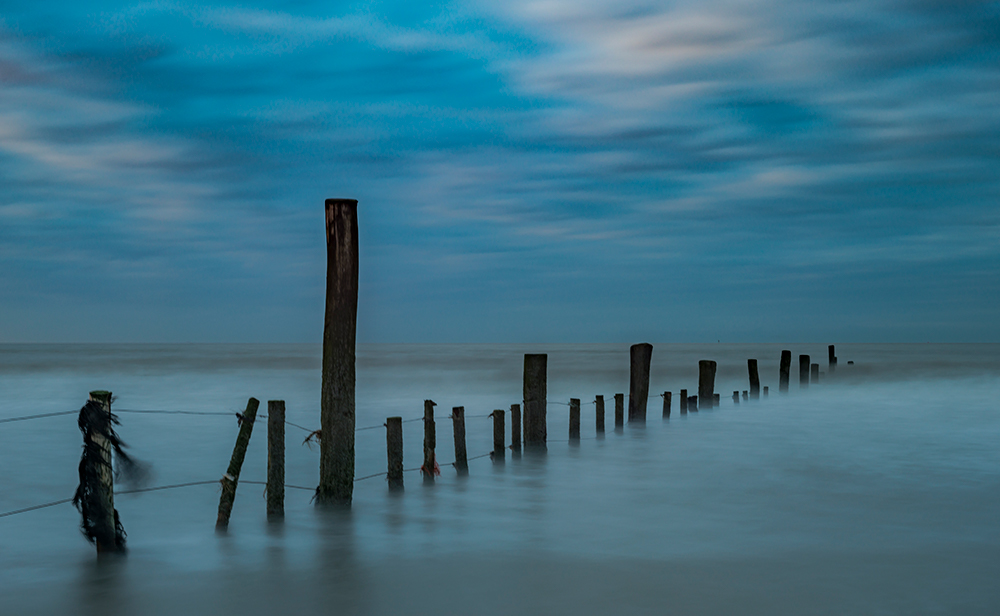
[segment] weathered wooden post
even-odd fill
[[[815,384],[819,382],[819,363],[813,363],[810,365],[811,371],[811,383]]]
[[[503,409],[497,409],[492,412],[494,429],[493,434],[493,450],[492,455],[494,462],[500,461],[505,458],[505,421],[504,417],[505,413]]]
[[[595,409],[596,431],[599,435],[605,433],[605,403],[603,395],[597,395],[595,399]]]
[[[81,408],[77,423],[84,437],[84,449],[79,467],[79,484],[72,503],[79,509],[82,516],[82,528],[88,539],[94,543],[99,555],[125,552],[125,534],[114,507],[114,498],[112,449],[116,447],[112,440],[117,438],[112,427],[116,420],[111,413],[112,393],[108,391],[98,390],[90,392],[89,401]]]
[[[521,427],[521,404],[511,404],[511,446],[512,450],[517,451],[521,449],[522,428]]]
[[[454,438],[455,461],[454,466],[459,476],[468,475],[468,464],[466,444],[466,436],[464,410],[463,406],[453,407],[452,414]]]
[[[320,477],[315,499],[318,506],[333,505],[351,506],[355,469],[355,354],[358,290],[358,234],[357,201],[348,199],[326,199],[327,263],[325,320],[324,325],[321,404]]]
[[[749,392],[752,399],[759,399],[760,395],[760,382],[758,370],[758,363],[756,359],[748,359],[748,367],[750,388]]]
[[[569,406],[569,440],[580,440],[580,428],[581,418],[580,399],[575,398],[571,398]]]
[[[398,491],[404,489],[403,466],[403,434],[401,417],[390,417],[386,419],[387,468],[387,475],[389,491]]]
[[[688,410],[694,412],[698,412],[698,396],[690,396],[686,399],[688,400],[687,406],[688,404]]]
[[[268,422],[267,445],[268,445],[266,498],[266,511],[268,522],[275,522],[284,519],[285,459],[285,402],[280,400],[269,400],[267,418]]]
[[[763,397],[766,398],[768,397],[769,390],[768,386],[764,386],[763,389]]]
[[[547,354],[524,354],[523,391],[524,414],[523,418],[525,446],[544,446],[547,439]]]
[[[667,391],[662,394],[663,400],[663,418],[669,418],[671,413],[671,400],[672,392]]]
[[[686,389],[681,389],[679,393],[679,409],[681,414],[686,414],[688,411],[688,398]]]
[[[734,391],[732,397],[733,401],[735,405],[739,405],[740,402],[739,391]]]
[[[424,458],[421,470],[425,484],[434,482],[434,476],[440,473],[435,457],[436,439],[436,428],[434,418],[434,407],[437,404],[431,400],[424,400]]]
[[[618,429],[623,427],[624,423],[624,393],[614,394],[615,406],[615,428]]]
[[[790,371],[791,359],[792,355],[790,350],[783,350],[781,354],[779,380],[779,393],[787,393],[789,387]]]
[[[837,364],[837,358],[835,354],[835,345],[829,345],[828,350],[829,360],[828,371],[830,374],[834,374]]]
[[[228,525],[235,497],[239,477],[249,441],[251,437],[259,402],[256,398],[251,397],[248,401],[247,406],[240,419],[240,428],[228,468],[221,481],[222,487],[216,525],[216,531],[224,532],[228,529]]]
[[[653,346],[648,343],[640,343],[630,346],[630,375],[629,422],[646,422],[646,415],[647,401],[649,394],[649,373]]]
[[[799,366],[800,388],[808,388],[809,382],[809,373],[810,359],[809,355],[799,355]]]
[[[701,404],[701,408],[712,408],[714,397],[714,385],[717,366],[717,362],[710,360],[699,360],[699,386],[698,397]]]

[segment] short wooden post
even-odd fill
[[[468,464],[466,444],[466,435],[464,411],[464,406],[453,407],[452,413],[454,440],[455,461],[454,466],[458,475],[468,475]]]
[[[692,412],[698,412],[698,396],[689,396],[687,400],[688,400],[688,410]]]
[[[760,382],[758,370],[758,363],[756,359],[748,359],[748,368],[750,388],[749,390],[750,398],[755,400],[760,398]]]
[[[327,199],[325,203],[327,250],[326,301],[323,342],[321,405],[320,474],[315,501],[318,506],[338,504],[349,506],[352,500],[355,471],[355,360],[358,289],[358,234],[357,201],[349,199]]]
[[[813,363],[810,365],[811,371],[811,376],[810,381],[814,384],[819,382],[819,363]]]
[[[403,434],[401,417],[390,417],[386,419],[387,468],[387,475],[389,491],[398,491],[404,489],[403,464]]]
[[[624,424],[624,393],[614,394],[615,404],[615,429],[622,428]]]
[[[779,393],[787,393],[789,386],[791,359],[792,355],[790,350],[783,350],[781,354],[779,378]]]
[[[580,428],[581,418],[580,399],[575,398],[571,398],[569,406],[569,440],[580,440]]]
[[[511,404],[511,449],[517,451],[521,449],[522,430],[521,423],[521,404]]]
[[[424,483],[433,483],[435,474],[439,474],[439,470],[437,466],[435,454],[436,442],[436,430],[434,418],[434,407],[437,404],[431,400],[424,400],[424,458],[421,472],[423,477]]]
[[[649,373],[653,346],[647,342],[631,345],[630,352],[630,375],[629,422],[645,422],[647,403],[649,392]]]
[[[266,500],[266,511],[268,522],[275,522],[284,519],[285,461],[285,402],[280,400],[269,400],[268,405],[267,417],[268,423],[267,444],[268,444]]]
[[[597,434],[601,434],[605,432],[605,403],[603,395],[597,395],[595,399],[595,426]]]
[[[251,437],[259,402],[256,398],[250,397],[240,423],[240,428],[228,468],[226,473],[221,480],[222,488],[216,526],[216,531],[224,532],[228,529],[228,525],[235,497],[239,477],[249,441]]]
[[[681,389],[679,393],[679,409],[681,414],[686,414],[688,411],[688,398],[686,389]]]
[[[734,391],[732,397],[733,401],[735,405],[739,405],[740,403],[739,391]]]
[[[84,528],[88,537],[94,541],[99,556],[103,554],[121,553],[125,551],[124,532],[119,537],[116,511],[114,507],[114,480],[112,452],[113,445],[109,437],[114,422],[111,412],[112,392],[96,390],[90,392],[89,399],[81,410],[78,424],[84,432],[84,454],[79,467],[80,483],[74,501],[83,516]]]
[[[744,401],[748,401],[749,397],[748,392],[747,390],[743,390],[742,394],[743,398]]]
[[[667,391],[662,394],[663,400],[663,418],[669,418],[671,413],[671,400],[672,392]]]
[[[808,388],[809,383],[810,355],[799,355],[799,366],[800,388]]]
[[[501,409],[497,409],[492,412],[494,430],[493,433],[493,460],[497,461],[505,458],[505,418],[504,420],[505,411]]]
[[[828,371],[830,374],[834,374],[837,364],[837,358],[835,354],[835,345],[829,345],[828,350],[829,362]]]
[[[769,389],[768,386],[764,386],[763,389],[763,397],[766,398],[767,398],[769,393]]]
[[[714,396],[714,387],[717,363],[711,360],[699,360],[699,386],[698,397],[701,404],[701,408],[712,408]]]
[[[720,406],[720,398],[721,394],[717,393],[713,393],[713,406],[717,408],[718,407]]]
[[[524,414],[523,418],[525,446],[544,446],[547,439],[547,354],[524,354],[523,391]]]

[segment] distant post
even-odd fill
[[[834,374],[837,364],[837,358],[835,354],[835,345],[829,345],[828,348],[829,362],[828,371],[830,374]]]
[[[496,409],[492,414],[494,427],[493,440],[493,459],[495,462],[505,459],[505,421],[504,419],[505,411],[501,409]]]
[[[714,385],[717,366],[717,362],[710,360],[699,360],[699,386],[698,397],[702,408],[712,408],[714,397]]]
[[[733,401],[735,405],[739,405],[740,404],[740,400],[739,391],[734,391],[732,397]]]
[[[389,491],[399,491],[404,489],[403,468],[403,440],[402,417],[390,417],[386,419],[387,467],[387,476]]]
[[[758,370],[758,363],[756,359],[748,359],[748,367],[750,388],[749,393],[751,399],[759,399],[760,395],[760,382]]]
[[[267,494],[266,509],[268,522],[280,521],[284,516],[285,467],[285,402],[280,400],[269,400],[268,405],[268,434],[267,438],[268,452],[266,496]]]
[[[599,435],[605,432],[605,403],[603,395],[597,395],[595,399],[595,415],[596,431]]]
[[[547,439],[547,354],[524,354],[523,383],[524,423],[524,441],[526,446],[544,446]]]
[[[663,418],[669,418],[671,413],[671,400],[672,392],[667,391],[662,394],[663,400]]]
[[[810,365],[811,373],[811,377],[810,379],[811,383],[815,384],[819,382],[819,363],[813,363]]]
[[[569,440],[579,440],[580,438],[581,411],[580,406],[580,399],[575,398],[571,398],[569,406]]]
[[[464,406],[453,407],[452,415],[454,439],[455,461],[454,466],[458,475],[468,475],[468,464],[466,444],[466,435],[464,411]]]
[[[781,352],[780,369],[779,392],[782,393],[788,393],[789,384],[791,359],[791,350],[784,350]]]
[[[810,355],[799,355],[799,366],[800,388],[808,388],[809,383]]]
[[[439,473],[436,461],[435,451],[436,445],[436,429],[434,417],[434,407],[437,404],[431,400],[424,400],[424,460],[421,469],[425,484],[434,482],[434,476]]]
[[[687,405],[689,411],[694,412],[698,412],[698,396],[690,396],[686,399],[688,400]]]
[[[763,397],[766,398],[768,397],[769,390],[768,386],[764,386],[763,391]]]
[[[653,346],[648,343],[633,344],[630,349],[630,376],[629,421],[645,422],[647,402],[649,391],[649,373]]]
[[[620,393],[614,395],[615,405],[615,429],[622,428],[624,424],[624,394]]]
[[[521,404],[511,404],[511,444],[512,450],[517,451],[521,449],[522,430],[521,423]]]
[[[679,393],[679,410],[681,414],[686,414],[688,411],[688,393],[686,389],[681,389]]]
[[[223,532],[227,530],[234,501],[239,477],[249,441],[251,436],[259,404],[257,399],[251,397],[243,414],[238,435],[227,471],[221,481],[222,486],[216,526],[216,531]]]
[[[325,320],[324,325],[321,404],[320,475],[319,486],[316,493],[316,503],[320,506],[335,504],[350,506],[352,500],[355,464],[355,354],[358,290],[358,234],[357,201],[348,199],[326,199],[327,264]]]

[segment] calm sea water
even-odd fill
[[[650,399],[647,424],[613,431],[613,394],[628,390],[628,345],[373,345],[358,347],[357,425],[380,426],[386,416],[420,417],[424,398],[438,402],[438,460],[453,461],[450,407],[465,406],[470,457],[492,448],[490,412],[520,401],[523,353],[549,353],[548,449],[546,454],[472,459],[469,477],[459,478],[448,465],[432,487],[408,471],[403,495],[389,494],[382,478],[359,481],[351,513],[319,512],[310,503],[310,490],[287,490],[285,524],[267,525],[261,486],[240,484],[228,536],[213,533],[219,489],[211,485],[116,497],[131,549],[125,560],[97,563],[93,549],[78,532],[79,514],[68,504],[0,519],[0,614],[229,614],[316,613],[361,614],[1000,614],[1000,404],[1000,345],[838,345],[839,369],[805,391],[798,389],[796,356],[789,395],[777,393],[780,349],[808,354],[826,370],[826,345],[654,345],[650,392],[674,391],[673,414],[663,421],[659,397]],[[152,485],[216,479],[225,471],[237,431],[235,417],[137,414],[129,410],[239,411],[250,397],[286,400],[288,420],[305,427],[319,427],[320,348],[309,345],[0,345],[0,418],[79,409],[92,389],[112,389],[122,422],[119,430],[134,456],[152,465]],[[0,512],[73,496],[82,440],[73,415],[0,424]],[[697,360],[717,360],[720,408],[680,416],[675,398],[679,389],[697,390]],[[318,451],[300,443],[307,433],[288,425],[286,482],[310,489],[318,482]],[[381,428],[357,432],[357,476],[385,471],[385,436]],[[731,391],[747,389],[746,358],[757,358],[769,398],[733,406]],[[241,479],[265,479],[266,430],[262,421],[254,432]],[[422,424],[404,423],[405,468],[419,467],[422,455]],[[568,398],[583,399],[583,440],[568,443]],[[606,396],[608,431],[601,439],[595,434],[593,398]]]

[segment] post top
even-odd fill
[[[102,390],[94,390],[89,393],[90,399],[99,402],[110,402],[111,395],[112,395],[110,391]]]
[[[328,198],[324,200],[326,206],[341,204],[354,205],[355,207],[358,203],[358,200],[354,199],[342,198]]]

